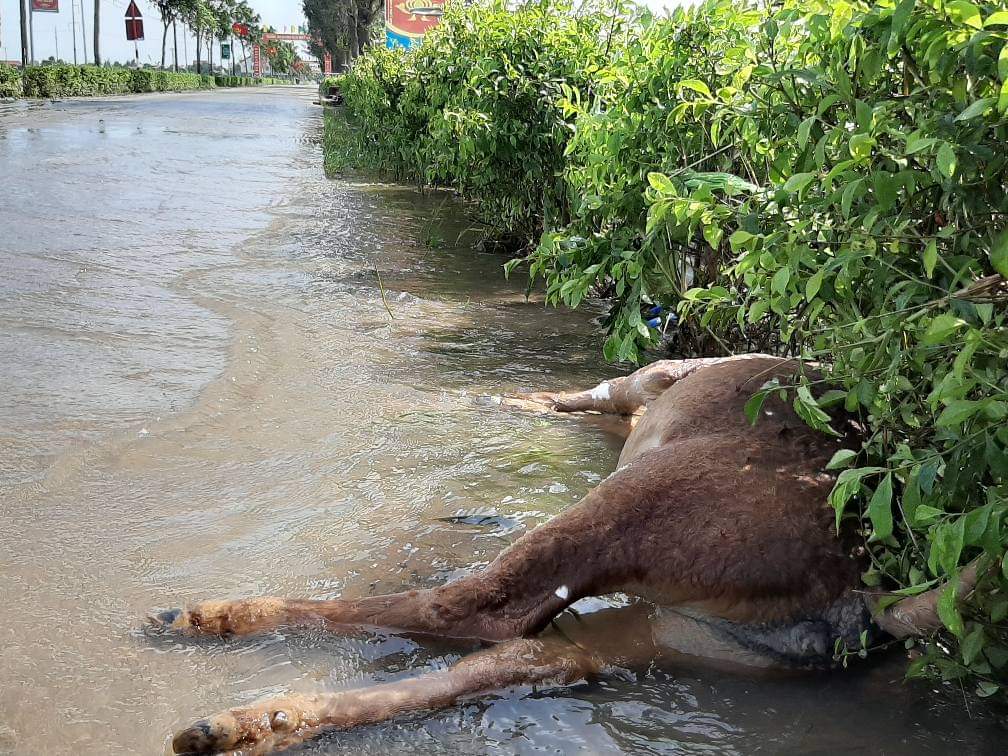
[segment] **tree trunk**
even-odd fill
[[[101,66],[100,45],[100,0],[94,0],[93,44],[94,60],[96,66]]]
[[[359,55],[360,47],[358,36],[358,27],[359,13],[356,0],[350,0],[348,4],[347,14],[348,28],[348,56],[351,61]]]
[[[174,70],[177,74],[178,70],[178,61],[177,28],[177,24],[174,18],[172,23],[173,37],[173,51]]]
[[[161,69],[165,69],[166,53],[166,45],[168,28],[168,24],[167,20],[163,19],[164,28],[163,35],[162,44],[162,48]]]
[[[196,55],[196,69],[198,74],[202,74],[201,46],[201,36],[198,30],[195,31]]]

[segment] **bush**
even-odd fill
[[[214,85],[212,77],[191,73],[163,71],[154,69],[137,69],[55,64],[57,65],[29,66],[23,71],[23,95],[29,97],[50,98],[122,94],[138,92],[183,91],[210,87]]]
[[[21,72],[16,68],[10,65],[0,64],[0,97],[21,97],[23,94],[23,89]]]
[[[808,423],[830,433],[829,407],[840,404],[868,429],[863,446],[841,453],[831,466],[842,471],[830,500],[838,521],[853,519],[872,564],[863,577],[866,585],[913,593],[948,582],[939,610],[948,633],[930,651],[911,671],[930,663],[945,677],[973,676],[981,694],[993,693],[1008,664],[1008,563],[1005,559],[1008,470],[1008,287],[1008,198],[1008,33],[1008,16],[993,5],[903,1],[896,5],[786,1],[764,11],[713,1],[664,21],[645,23],[639,37],[618,54],[603,79],[617,84],[580,108],[566,179],[575,204],[574,222],[547,235],[531,259],[532,271],[546,278],[552,300],[574,305],[596,284],[608,285],[617,299],[605,352],[612,359],[637,359],[657,334],[641,322],[641,307],[655,301],[677,308],[685,329],[708,334],[705,351],[758,348],[822,363],[830,391],[817,402],[806,384],[795,393],[795,408]],[[991,567],[961,612],[953,594],[960,569],[981,554]]]
[[[607,359],[637,361],[659,338],[640,313],[655,302],[678,311],[680,348],[705,354],[761,349],[820,363],[828,386],[766,387],[747,408],[753,418],[768,391],[792,391],[796,410],[810,425],[830,433],[830,408],[840,405],[867,429],[863,446],[841,452],[830,465],[840,473],[830,500],[839,528],[844,520],[861,534],[870,565],[865,585],[911,594],[947,583],[938,610],[946,629],[910,671],[973,678],[982,696],[996,691],[1008,665],[1008,286],[1008,14],[995,2],[905,0],[890,3],[781,0],[761,9],[734,0],[710,0],[661,20],[626,7],[616,16],[571,16],[563,6],[523,6],[513,14],[489,1],[451,10],[415,54],[369,51],[340,81],[349,121],[327,115],[326,162],[379,168],[400,177],[457,186],[501,232],[532,236],[545,225],[539,244],[526,260],[534,277],[544,278],[550,302],[576,306],[594,291],[605,291],[613,302],[604,349]],[[956,604],[957,578],[964,565],[979,558],[983,567],[976,591]]]
[[[558,177],[571,124],[561,108],[562,98],[587,90],[604,59],[608,25],[601,13],[573,12],[568,4],[526,4],[511,12],[501,0],[480,0],[470,5],[449,4],[442,20],[413,54],[372,48],[339,82],[359,138],[347,148],[357,166],[382,169],[423,183],[451,185],[475,203],[480,218],[499,234],[524,239],[536,238],[549,218],[565,216]]]
[[[340,87],[339,83],[341,78],[340,76],[329,76],[323,78],[319,84],[319,91],[320,97],[327,98],[331,97],[336,98],[340,98]]]
[[[217,86],[224,87],[238,87],[268,85],[278,83],[278,80],[271,78],[257,78],[242,76],[230,76],[218,75],[214,77]]]

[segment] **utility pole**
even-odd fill
[[[35,45],[33,23],[33,18],[34,10],[31,5],[31,0],[26,0],[29,4],[28,9],[28,22],[30,45],[30,59],[32,64],[34,64],[36,60],[35,51]]]
[[[178,55],[177,32],[177,22],[174,18],[172,22],[173,38],[173,49],[174,71],[178,73]]]
[[[100,49],[100,0],[94,0],[93,44],[93,49],[95,65],[101,66]]]
[[[29,63],[29,36],[27,7],[26,3],[30,0],[19,0],[21,43],[21,49],[22,67],[26,67]]]
[[[56,51],[55,58],[57,62],[61,59],[59,58],[58,35],[58,25],[54,29],[55,51]]]
[[[71,0],[72,20],[73,49],[75,66],[78,65],[77,47],[76,26],[76,3],[72,0]]]
[[[84,9],[83,0],[80,0],[81,20],[81,31],[82,35],[81,37],[83,48],[83,59],[86,63],[88,60],[87,35],[86,26],[86,17],[84,13]]]

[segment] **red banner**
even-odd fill
[[[243,38],[248,37],[249,33],[249,29],[247,25],[239,22],[233,22],[232,29],[233,33]]]
[[[31,12],[59,12],[59,0],[31,0]]]

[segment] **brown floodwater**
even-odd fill
[[[599,430],[502,411],[478,397],[506,391],[586,385],[613,373],[601,360],[592,308],[575,314],[547,309],[501,276],[501,257],[474,253],[464,211],[447,196],[369,182],[325,179],[320,170],[321,115],[308,89],[269,89],[0,106],[0,754],[166,753],[171,732],[199,716],[271,694],[369,685],[446,664],[457,658],[453,649],[390,636],[335,637],[318,632],[279,632],[232,642],[152,641],[138,629],[146,611],[204,598],[281,594],[328,598],[432,585],[483,564],[526,529],[575,501],[614,468],[619,447]],[[654,669],[558,690],[513,690],[444,711],[323,737],[301,749],[305,753],[999,753],[1004,746],[1003,710],[964,694],[957,685],[904,684],[899,656],[840,674],[770,678],[691,669]],[[474,508],[489,515],[459,523],[443,519]]]

